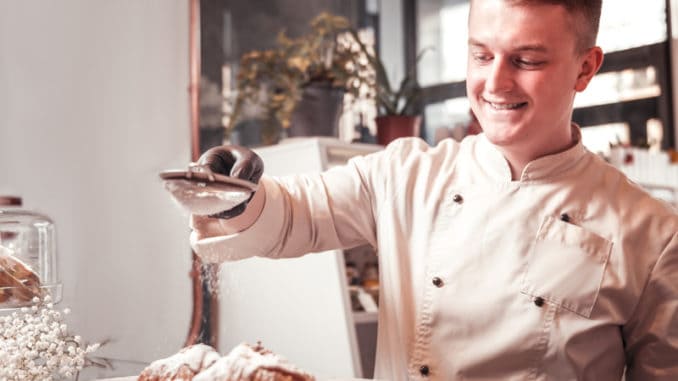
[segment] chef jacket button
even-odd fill
[[[568,222],[570,222],[570,216],[566,213],[562,213],[560,216],[561,221]]]
[[[434,285],[439,288],[443,286],[443,282],[441,278],[437,277],[432,278],[432,280],[433,285]]]
[[[545,301],[544,300],[542,297],[536,297],[533,302],[537,307],[541,307],[543,306]]]
[[[428,376],[430,371],[429,367],[426,365],[421,365],[419,369],[420,374],[424,376]]]
[[[463,197],[459,194],[455,194],[453,197],[453,201],[456,203],[461,204],[463,201]]]

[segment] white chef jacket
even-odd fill
[[[509,166],[500,152],[482,135],[466,138],[460,143],[447,139],[433,148],[417,138],[398,139],[383,151],[351,160],[348,164],[321,174],[261,179],[266,191],[265,206],[257,221],[242,233],[198,239],[194,230],[191,241],[196,252],[208,261],[234,260],[245,256],[288,257],[369,243],[378,248],[380,276],[379,326],[375,378],[390,380],[620,380],[627,363],[626,380],[678,380],[678,216],[669,205],[653,198],[581,144],[579,129],[575,126],[578,143],[566,151],[534,160],[526,166],[519,181],[512,181]]]

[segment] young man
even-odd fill
[[[391,380],[620,380],[626,367],[626,380],[678,380],[678,215],[667,205],[655,200],[581,145],[580,128],[571,122],[574,95],[584,90],[602,63],[602,53],[595,43],[601,4],[594,0],[473,0],[469,18],[468,96],[484,132],[458,143],[447,139],[433,149],[417,138],[398,140],[379,153],[352,160],[348,165],[317,175],[275,179],[263,176],[260,189],[245,208],[222,215],[231,219],[193,216],[192,242],[196,252],[208,261],[236,260],[248,256],[288,257],[367,243],[379,248],[380,273],[380,321],[375,378]],[[221,173],[258,180],[262,169],[260,160],[247,149],[225,146],[208,151],[201,160]]]

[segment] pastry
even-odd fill
[[[216,362],[196,376],[192,381],[315,381],[314,377],[306,372],[291,364],[283,358],[264,348],[259,344],[252,346],[243,343],[235,347],[228,355],[221,358]]]
[[[313,376],[296,367],[283,358],[264,348],[259,344],[252,346],[244,343],[237,346],[227,355],[223,357],[211,347],[203,344],[197,344],[183,349],[178,353],[167,358],[155,361],[145,368],[136,381],[279,381],[316,381]]]
[[[40,287],[40,280],[37,274],[26,264],[12,255],[13,251],[0,245],[0,303],[11,302],[29,302],[35,297],[42,297],[42,290]]]
[[[197,374],[214,363],[222,356],[211,347],[203,344],[197,344],[182,349],[177,353],[169,357],[155,361],[145,368],[139,376],[137,381],[190,381]]]

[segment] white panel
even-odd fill
[[[244,341],[252,343],[261,340],[264,345],[283,355],[299,366],[312,372],[321,379],[332,378],[358,377],[362,374],[354,324],[346,284],[344,260],[342,251],[337,250],[318,254],[310,254],[300,258],[276,260],[257,258],[222,265],[221,282],[220,344],[223,350]],[[334,164],[345,163],[348,157],[376,150],[382,147],[363,145],[351,145],[332,139],[302,138],[287,141],[275,146],[261,148],[256,150],[265,162],[265,172],[270,175],[281,175],[319,172]]]

